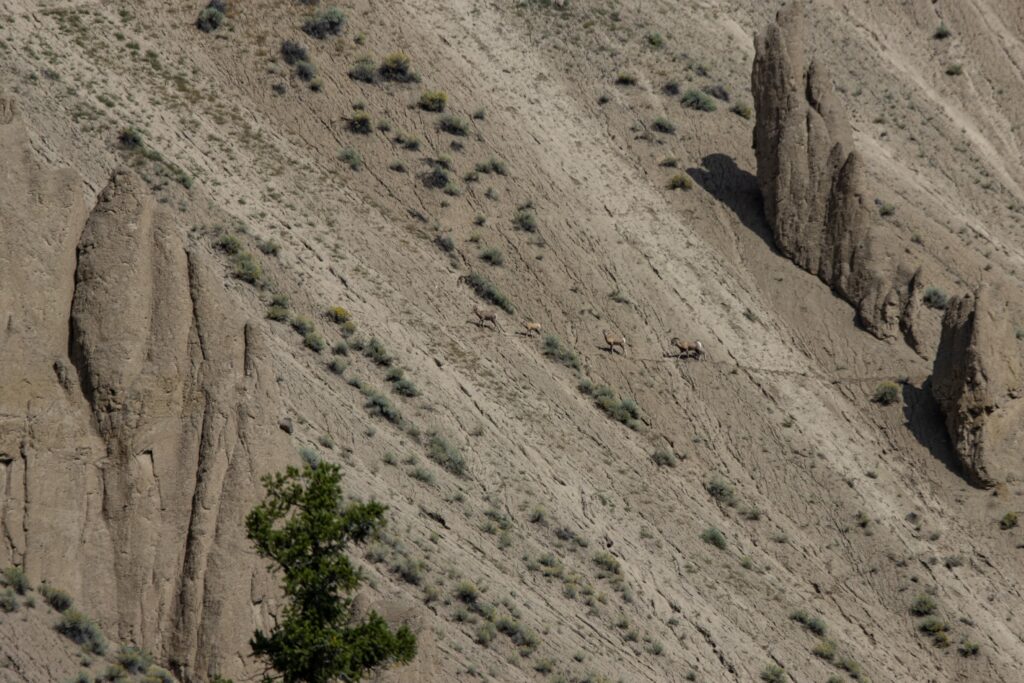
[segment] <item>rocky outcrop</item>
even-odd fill
[[[932,391],[944,414],[948,431],[959,459],[966,473],[975,483],[986,486],[1020,477],[1024,451],[1024,362],[1006,306],[996,298],[988,287],[982,287],[976,294],[955,298],[949,303],[943,320],[942,333],[931,382]]]
[[[187,680],[204,680],[223,662],[241,662],[254,625],[265,627],[269,577],[244,538],[244,516],[261,494],[260,475],[282,468],[289,449],[286,435],[277,427],[278,399],[273,373],[266,367],[260,324],[249,324],[225,291],[224,279],[202,247],[188,244],[174,214],[155,201],[132,171],[116,170],[90,213],[75,172],[50,170],[36,159],[26,130],[9,101],[0,106],[0,278],[0,491],[0,564],[21,563],[33,581],[46,580],[75,594],[83,608],[97,618],[114,639],[149,648]]]
[[[878,252],[863,195],[863,161],[854,148],[850,127],[825,66],[806,56],[802,2],[792,2],[778,12],[777,20],[757,36],[752,82],[756,111],[754,138],[758,181],[763,197],[766,216],[779,250],[802,268],[819,277],[856,308],[862,324],[877,337],[897,337],[906,296],[893,269]]]

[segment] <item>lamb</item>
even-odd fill
[[[605,329],[603,332],[608,351],[614,353],[615,347],[618,346],[624,355],[625,351],[625,345],[626,341],[624,335],[616,335]]]
[[[526,331],[527,336],[531,336],[536,333],[536,335],[540,336],[542,332],[542,328],[541,324],[533,321],[525,320],[522,324]]]
[[[482,326],[485,322],[491,322],[495,329],[500,329],[496,312],[492,309],[482,308],[474,304],[473,311],[478,320],[478,325]]]
[[[682,358],[694,358],[699,360],[703,358],[705,354],[704,347],[700,341],[682,341],[677,337],[673,337],[670,343],[677,348],[679,352],[677,357]]]

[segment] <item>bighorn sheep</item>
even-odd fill
[[[690,358],[695,358],[699,360],[703,358],[705,354],[704,347],[700,341],[682,341],[677,337],[673,337],[670,343],[677,348],[679,352],[677,357],[681,358],[685,357]]]
[[[542,324],[528,320],[523,322],[522,324],[525,329],[528,336],[532,336],[534,334],[540,336],[542,332]]]
[[[478,325],[482,326],[485,322],[491,322],[495,329],[500,329],[500,325],[498,322],[496,312],[492,309],[482,308],[474,304],[473,311],[478,320]]]
[[[624,355],[625,351],[625,345],[626,341],[624,335],[616,335],[605,329],[603,332],[608,351],[614,353],[615,347],[618,346]]]

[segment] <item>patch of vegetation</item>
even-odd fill
[[[346,19],[345,15],[336,7],[331,8],[318,12],[303,24],[302,29],[305,33],[316,39],[323,39],[332,35],[340,35],[345,25]]]
[[[766,683],[784,683],[787,677],[784,668],[774,663],[770,663],[760,672],[760,679]]]
[[[306,347],[319,354],[326,346],[326,343],[322,336],[314,331],[304,335],[303,342]]]
[[[717,106],[713,98],[707,94],[699,90],[693,89],[689,89],[683,95],[680,102],[685,106],[692,109],[704,112],[716,112]]]
[[[0,594],[0,612],[7,613],[11,613],[17,611],[19,607],[18,599],[16,593],[10,588],[5,588]]]
[[[385,347],[381,341],[375,337],[371,337],[362,351],[364,355],[378,365],[383,366],[391,366],[394,359],[387,351]]]
[[[882,217],[888,217],[894,215],[896,211],[896,207],[892,204],[887,202],[882,202],[878,205],[879,207],[879,212]]]
[[[971,641],[965,640],[958,647],[959,654],[963,657],[971,657],[979,655],[980,646],[976,643]]]
[[[369,57],[364,56],[357,59],[348,70],[348,75],[350,79],[365,83],[374,83],[377,72],[377,68],[373,60]]]
[[[733,507],[737,504],[735,493],[731,485],[722,478],[718,476],[714,476],[705,484],[705,488],[710,495],[719,503]]]
[[[212,0],[200,13],[196,22],[196,27],[200,30],[208,33],[216,30],[222,26],[225,20],[226,5],[225,0]]]
[[[911,613],[916,616],[926,616],[934,614],[937,608],[937,604],[933,598],[927,595],[919,595],[912,603],[910,607]]]
[[[1012,511],[1006,513],[1001,519],[999,523],[1000,529],[1004,530],[1008,530],[1018,526],[1018,513]]]
[[[257,240],[257,247],[262,254],[273,256],[278,256],[282,246],[277,242],[273,240]]]
[[[467,136],[469,131],[469,123],[463,119],[454,115],[446,114],[439,119],[438,126],[441,131],[457,136]]]
[[[700,536],[701,540],[722,550],[726,549],[726,539],[723,533],[718,529],[714,527],[710,527],[701,532]]]
[[[364,406],[371,414],[382,417],[393,424],[401,426],[404,422],[400,412],[385,395],[368,388],[363,388],[363,393],[367,400]]]
[[[433,240],[443,252],[452,253],[455,248],[454,240],[448,235],[439,235]]]
[[[513,224],[516,229],[532,233],[537,231],[538,227],[538,220],[531,206],[527,205],[523,205],[518,208],[516,213],[513,218]]]
[[[507,168],[506,163],[496,158],[492,157],[489,160],[482,162],[476,164],[475,169],[478,173],[488,174],[492,173],[503,176],[507,175]]]
[[[622,574],[621,564],[618,559],[609,553],[603,551],[594,555],[592,559],[593,563],[603,572],[607,575],[618,576]]]
[[[832,661],[835,657],[837,648],[834,641],[825,639],[827,640],[822,640],[812,648],[812,654],[826,661]]]
[[[13,590],[19,595],[24,595],[31,587],[27,577],[22,568],[15,566],[9,566],[0,573],[0,584],[1,584]]]
[[[579,359],[576,353],[571,349],[565,347],[557,337],[553,335],[545,335],[543,342],[543,352],[545,356],[577,371],[580,367]]]
[[[651,456],[653,462],[659,467],[676,467],[677,457],[670,451],[666,449],[657,449]]]
[[[622,86],[635,86],[637,83],[637,79],[635,75],[625,72],[619,72],[615,79],[615,84]]]
[[[493,266],[500,266],[504,264],[504,256],[502,250],[495,248],[490,248],[483,250],[480,254],[480,259]]]
[[[683,173],[679,173],[672,176],[669,180],[667,184],[668,189],[673,190],[690,190],[693,186],[693,179],[687,174]]]
[[[952,35],[952,31],[942,22],[933,35],[933,38],[939,40],[943,40],[948,38]]]
[[[465,476],[467,472],[467,467],[465,459],[458,448],[437,432],[430,433],[427,448],[426,456],[444,469],[458,476]]]
[[[812,616],[803,610],[796,610],[790,614],[790,618],[805,627],[806,629],[819,636],[824,636],[827,629],[825,622],[820,616]]]
[[[416,654],[416,638],[406,625],[393,632],[375,611],[358,620],[352,611],[351,594],[358,588],[362,575],[345,554],[348,545],[362,545],[384,526],[386,507],[379,503],[345,503],[340,486],[341,474],[339,466],[323,462],[318,467],[288,468],[285,472],[262,478],[267,497],[245,517],[247,533],[262,558],[268,559],[283,576],[282,587],[288,605],[269,634],[257,629],[251,641],[252,652],[285,680],[325,681],[339,679],[357,681],[373,669],[410,662]]]
[[[383,60],[379,68],[379,75],[383,80],[406,83],[409,82],[418,82],[419,78],[411,69],[411,60],[404,52],[394,52],[387,55]]]
[[[747,104],[742,102],[738,102],[730,108],[730,112],[731,112],[745,119],[751,119],[753,115],[753,109]]]
[[[70,595],[63,591],[52,587],[46,584],[42,584],[38,590],[48,604],[54,609],[59,612],[64,612],[72,607],[73,601]]]
[[[588,379],[583,379],[578,386],[581,392],[593,398],[596,405],[610,417],[624,424],[634,430],[639,430],[641,425],[639,418],[639,408],[633,399],[618,399],[611,388],[605,385],[595,385]]]
[[[709,84],[702,87],[701,91],[720,101],[727,102],[730,100],[730,96],[726,88],[720,84]]]
[[[317,68],[313,63],[306,61],[300,61],[295,66],[295,72],[297,77],[306,82],[310,82],[314,80],[317,74]]]
[[[107,645],[106,640],[97,625],[85,615],[74,609],[65,610],[55,628],[57,632],[81,646],[89,653],[100,656],[106,653]]]
[[[404,370],[400,368],[391,368],[386,375],[386,381],[391,383],[394,391],[398,394],[407,397],[415,397],[420,395],[420,391],[411,380],[404,376]]]
[[[232,276],[249,284],[258,285],[262,283],[262,268],[251,253],[247,251],[242,251],[234,256],[232,264],[233,268],[232,272]]]
[[[671,121],[664,117],[657,117],[652,124],[652,128],[659,133],[668,134],[674,134],[676,131],[676,126]]]
[[[301,62],[308,62],[309,58],[308,50],[300,44],[291,40],[284,40],[281,45],[280,52],[282,57],[286,64],[293,66]]]
[[[899,400],[901,395],[901,391],[900,387],[897,383],[890,381],[884,381],[877,385],[872,396],[872,401],[885,406],[891,405]]]
[[[948,295],[942,289],[935,287],[927,287],[923,296],[923,302],[931,308],[939,310],[945,309],[948,304]]]
[[[947,67],[945,71],[946,75],[953,76],[957,76],[962,75],[963,69],[961,64],[952,64]]]
[[[345,148],[339,154],[339,159],[347,165],[354,171],[359,171],[362,167],[362,159],[359,153],[355,150],[351,148]]]
[[[445,110],[447,103],[447,94],[441,91],[427,91],[422,94],[418,102],[418,106],[422,109],[426,111],[439,113]]]
[[[364,112],[359,111],[353,114],[348,123],[348,129],[352,132],[357,134],[366,135],[370,134],[373,130],[373,124],[370,116]]]
[[[514,308],[506,296],[496,288],[492,282],[478,273],[474,272],[465,277],[465,281],[476,294],[486,301],[497,306],[506,312],[510,314],[514,312]]]
[[[153,663],[151,655],[138,647],[130,646],[122,646],[116,655],[116,660],[121,667],[129,674],[144,674]]]

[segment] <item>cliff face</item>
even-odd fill
[[[171,213],[149,197],[148,190],[130,170],[115,171],[91,213],[87,212],[76,173],[48,169],[37,160],[12,104],[5,101],[0,129],[0,174],[0,308],[5,314],[0,335],[0,481],[6,493],[0,513],[0,564],[21,563],[33,581],[44,580],[72,591],[118,640],[148,647],[187,677],[243,652],[266,588],[261,564],[244,540],[243,518],[260,492],[258,476],[280,467],[287,447],[276,425],[277,396],[273,374],[262,365],[261,334],[229,305],[223,283],[201,248],[186,245]]]
[[[877,255],[868,211],[863,198],[863,161],[854,149],[850,125],[834,91],[826,66],[806,56],[803,3],[793,1],[778,12],[777,20],[758,35],[751,85],[757,114],[754,135],[758,183],[762,192],[766,216],[780,251],[800,267],[817,276],[856,308],[862,324],[877,337],[889,338],[897,336],[906,298],[894,284],[890,267]]]
[[[1024,364],[1006,308],[986,286],[974,294],[952,299],[943,318],[942,334],[932,376],[932,392],[944,412],[947,427],[957,455],[967,474],[979,484],[988,485],[1018,479],[1024,442],[1024,403],[1022,389],[1024,382]]]

